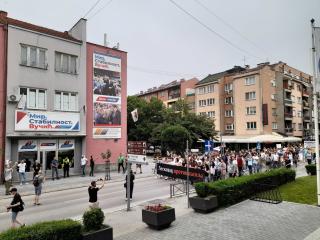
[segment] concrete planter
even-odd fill
[[[107,227],[93,232],[86,233],[82,233],[82,240],[113,240],[113,228],[111,227]]]
[[[175,210],[174,208],[170,208],[163,211],[157,212],[150,211],[143,209],[142,212],[142,221],[146,223],[150,228],[154,229],[159,230],[169,227],[172,222],[175,221]]]
[[[218,200],[216,196],[210,196],[203,198],[196,196],[194,197],[190,197],[189,199],[191,207],[197,212],[206,213],[212,212],[214,209],[218,207]]]

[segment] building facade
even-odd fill
[[[180,99],[185,100],[188,104],[190,108],[191,112],[195,112],[195,86],[199,81],[196,77],[188,80],[181,79],[180,81],[173,81],[168,84],[164,84],[158,87],[151,88],[146,91],[141,91],[137,96],[146,100],[149,101],[154,97],[162,101],[166,107],[172,108],[176,102]]]
[[[59,169],[64,158],[68,157],[71,161],[70,174],[78,174],[80,170],[80,160],[82,155],[93,156],[96,161],[97,165],[104,163],[100,154],[108,149],[116,156],[121,152],[126,153],[126,109],[126,99],[126,53],[118,50],[92,44],[87,44],[86,35],[86,19],[81,19],[68,31],[62,32],[38,26],[8,17],[6,12],[0,12],[0,78],[1,82],[0,87],[1,98],[0,107],[1,117],[0,121],[2,134],[0,139],[2,148],[2,158],[0,162],[1,178],[5,160],[17,161],[25,160],[27,164],[27,178],[32,178],[32,165],[38,160],[47,175],[51,176],[51,162],[55,157],[60,161]],[[101,103],[102,108],[110,113],[106,118],[99,136],[94,133],[93,119],[95,114],[94,109],[94,88],[93,55],[95,51],[114,57],[118,60],[120,65],[115,67],[113,61],[107,62],[106,67],[120,68],[120,71],[111,69],[110,82],[116,87],[117,95],[112,93],[102,94],[97,101],[111,100],[107,106]],[[100,61],[98,65],[103,66],[104,62]],[[115,161],[115,157],[110,160]]]
[[[210,75],[199,82],[196,86],[196,113],[206,115],[215,121],[216,129],[224,139],[221,141],[234,142],[240,141],[246,142],[247,139],[257,136],[269,135],[270,142],[278,140],[281,136],[288,137],[297,137],[286,140],[300,140],[311,135],[310,131],[311,127],[310,121],[312,117],[311,76],[291,67],[284,63],[280,62],[275,64],[265,63],[259,64],[254,68],[245,67],[245,68],[238,67],[216,74]]]

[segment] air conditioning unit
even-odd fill
[[[8,102],[16,103],[19,102],[20,98],[20,95],[14,94],[10,95],[8,97]]]

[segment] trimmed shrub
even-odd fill
[[[195,188],[197,193],[199,197],[205,197],[209,195],[213,195],[217,196],[219,206],[224,206],[231,205],[237,203],[254,195],[258,189],[257,188],[257,184],[267,184],[274,185],[278,186],[295,180],[295,171],[290,169],[282,168],[266,172],[234,178],[207,183],[203,182],[195,184]]]
[[[0,239],[3,240],[72,240],[79,239],[81,235],[80,236],[82,226],[79,222],[72,220],[67,219],[67,220],[54,221],[46,222],[39,223],[21,228],[11,229],[4,232],[0,234]]]
[[[83,220],[84,230],[87,232],[98,230],[102,228],[105,217],[103,211],[100,209],[102,208],[91,208],[91,209],[86,211],[83,215]]]
[[[316,175],[316,164],[309,164],[305,166],[307,173],[308,174],[312,175]]]

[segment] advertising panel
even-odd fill
[[[34,111],[26,111],[16,110],[15,115],[15,131],[80,131],[80,118],[79,113],[66,113],[56,112]]]
[[[71,150],[75,148],[75,143],[74,139],[59,139],[59,150]]]
[[[93,53],[93,117],[94,115],[93,124],[94,125],[93,132],[93,138],[121,138],[121,66],[121,59],[119,58],[97,53]]]
[[[55,140],[40,140],[40,142],[39,149],[42,150],[51,151],[55,151],[57,148],[57,141]]]
[[[29,152],[36,151],[38,150],[37,141],[35,140],[19,140],[18,143],[18,152]]]
[[[162,163],[158,163],[156,166],[157,172],[158,175],[165,176],[176,179],[181,179],[186,180],[187,178],[187,168],[185,167],[167,164]],[[199,180],[203,181],[204,179],[208,174],[206,171],[199,169],[193,168],[189,168],[189,179],[192,181],[199,181]]]

